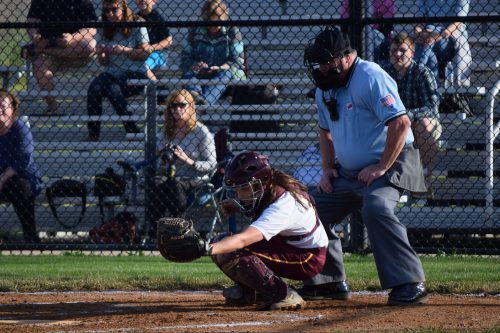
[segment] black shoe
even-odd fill
[[[428,298],[428,294],[426,286],[424,282],[420,282],[416,283],[410,283],[395,287],[389,294],[388,305],[408,305],[421,304],[426,302]]]
[[[336,282],[323,284],[319,285],[303,285],[299,290],[298,288],[298,293],[306,300],[319,300],[326,299],[345,300],[350,299],[350,289],[349,284],[345,281]]]

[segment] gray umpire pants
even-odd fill
[[[320,193],[315,190],[312,194],[316,201],[318,213],[330,239],[325,265],[323,271],[311,279],[304,281],[304,285],[317,285],[345,280],[345,275],[341,242],[334,229],[335,225],[339,223],[348,215],[354,211],[361,208],[363,221],[366,226],[378,273],[381,287],[387,289],[403,284],[425,281],[425,275],[419,258],[409,243],[405,226],[401,224],[394,212],[400,196],[399,191],[391,185],[385,176],[379,178],[369,186],[357,180],[357,172],[351,172],[341,169],[339,178],[332,179],[333,193]]]

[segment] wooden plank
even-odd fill
[[[132,141],[128,142],[122,141],[114,141],[84,142],[79,141],[69,142],[58,142],[42,141],[36,143],[36,148],[40,150],[62,150],[85,151],[101,150],[104,151],[115,151],[119,150],[126,151],[133,150],[144,149],[144,142]]]
[[[500,207],[496,207],[490,216],[483,208],[469,207],[436,207],[408,206],[396,207],[396,213],[402,223],[408,228],[420,229],[437,228],[443,229],[450,228],[500,228],[500,219],[494,217],[500,216]]]
[[[439,178],[433,179],[432,186],[434,194],[434,199],[441,200],[484,200],[487,193],[485,186],[485,178],[479,178],[473,179],[469,178]],[[500,182],[498,179],[494,181],[493,198],[500,198]]]
[[[434,169],[438,175],[442,173],[440,171],[456,170],[469,171],[481,170],[484,171],[487,165],[487,155],[486,151],[439,151],[436,160],[436,165]],[[497,156],[494,160],[494,167],[496,170],[500,170],[500,157]],[[442,174],[446,176],[446,173]]]

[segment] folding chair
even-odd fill
[[[206,233],[206,237],[207,241],[213,240],[218,225],[221,232],[227,221],[229,225],[228,231],[235,232],[235,220],[232,215],[226,219],[221,212],[217,202],[224,199],[225,195],[222,184],[224,173],[224,168],[227,163],[232,157],[230,141],[230,137],[226,128],[221,128],[215,135],[217,167],[210,179],[202,183],[190,194],[188,207],[182,215],[182,217],[192,220],[202,233]],[[147,165],[154,163],[156,159],[150,161],[142,160],[143,161],[121,160],[117,161],[118,165],[123,169],[125,180],[132,180],[132,201],[136,198],[138,171]],[[208,225],[208,231],[203,228],[204,225]]]
[[[201,219],[200,209],[203,208],[213,210],[207,222],[209,226],[206,236],[207,241],[211,241],[216,233],[216,227],[219,226],[221,232],[227,221],[229,227],[227,231],[234,232],[235,220],[233,216],[230,216],[226,219],[221,212],[217,203],[225,198],[225,194],[222,184],[225,166],[232,157],[230,142],[230,137],[227,128],[222,128],[214,136],[216,147],[216,152],[217,168],[209,181],[202,184],[196,188],[191,199],[191,203],[183,216],[196,222]]]

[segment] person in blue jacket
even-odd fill
[[[40,240],[36,230],[34,211],[35,203],[35,197],[40,193],[42,184],[37,167],[34,161],[33,154],[34,148],[33,137],[29,127],[23,120],[18,119],[19,113],[19,99],[13,94],[6,89],[0,88],[0,95],[0,201],[11,202],[18,217],[21,223],[25,241],[29,243],[38,243]]]

